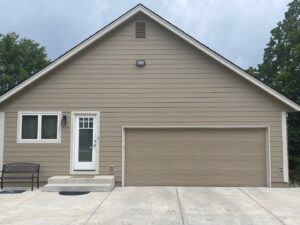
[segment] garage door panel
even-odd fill
[[[209,186],[266,186],[266,133],[265,129],[244,129],[241,128],[237,129],[129,129],[125,131],[125,185],[179,185],[190,186],[198,185]]]
[[[193,173],[197,173],[197,171],[193,171],[191,170],[178,172],[176,176],[172,176],[174,173],[168,173],[165,171],[156,170],[150,171],[146,170],[142,174],[138,171],[140,175],[136,176],[134,182],[132,182],[131,186],[231,186],[229,187],[236,186],[244,186],[251,187],[257,185],[253,185],[258,182],[256,175],[256,171],[253,171],[253,173],[249,173],[247,180],[238,180],[234,178],[240,175],[240,171],[238,172],[233,172],[229,171],[227,172],[231,172],[232,177],[227,177],[226,173],[220,174],[219,171],[211,171],[205,174],[198,174],[191,177],[190,174]],[[206,181],[199,183],[199,180]],[[264,180],[260,180],[260,182],[264,183]],[[155,177],[155,180],[152,178]],[[180,180],[177,178],[180,177]]]
[[[131,163],[130,167],[134,167],[137,169],[150,169],[157,165],[161,169],[165,170],[170,168],[171,170],[178,169],[191,168],[195,168],[203,170],[208,169],[212,169],[216,167],[219,169],[236,169],[240,170],[247,169],[247,170],[256,168],[261,171],[261,165],[266,162],[256,157],[247,157],[252,163],[250,164],[243,162],[244,158],[239,159],[241,160],[235,160],[238,158],[233,158],[229,156],[224,157],[221,159],[211,159],[211,157],[195,157],[192,159],[183,160],[185,159],[177,160],[171,160],[168,156],[160,157],[159,154],[160,160],[153,158],[154,159],[136,158],[138,161]],[[196,159],[203,161],[207,160],[207,162],[195,163]]]

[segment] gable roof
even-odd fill
[[[115,20],[71,49],[59,57],[47,66],[21,83],[4,94],[0,98],[0,104],[32,83],[42,77],[55,68],[85,48],[93,43],[112,30],[125,22],[130,18],[139,13],[143,13],[155,21],[187,42],[214,59],[226,67],[247,80],[258,87],[271,95],[283,103],[287,105],[296,111],[300,111],[300,106],[263,83],[255,78],[233,63],[223,57],[208,47],[198,41],[186,33],[164,19],[143,5],[139,4]]]

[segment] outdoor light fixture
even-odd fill
[[[145,60],[143,59],[140,59],[136,60],[136,66],[139,67],[144,67],[145,65]]]
[[[61,123],[62,127],[66,127],[67,121],[67,116],[65,115],[63,115],[61,121]]]

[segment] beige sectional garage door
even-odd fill
[[[217,128],[204,129],[192,128],[186,129],[174,128],[125,129],[125,186],[155,185],[172,186],[193,186],[197,185],[202,186],[266,186],[266,130],[255,128],[233,128],[229,129]]]

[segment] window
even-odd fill
[[[36,112],[20,112],[18,118],[18,142],[21,143],[60,143],[60,113],[44,112],[34,113]]]
[[[146,25],[145,22],[139,21],[140,22],[136,22],[136,31],[135,29],[136,33],[136,38],[145,38]]]

